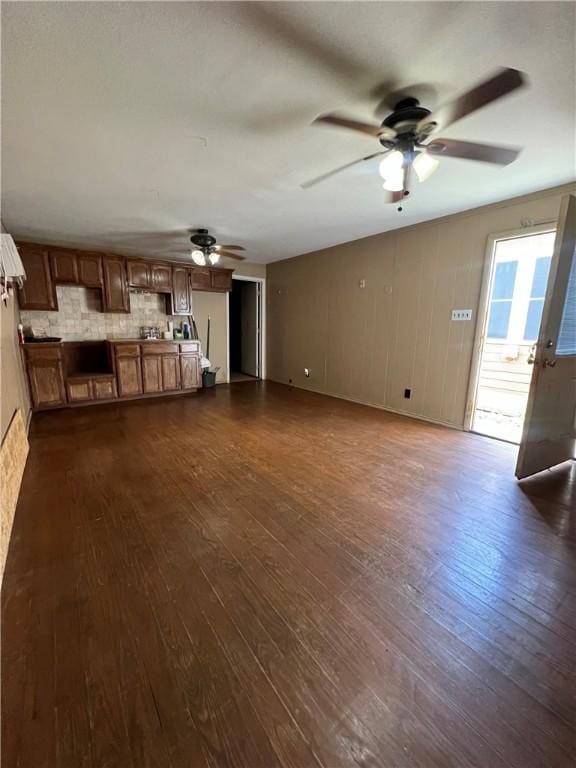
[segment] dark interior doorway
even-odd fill
[[[230,381],[254,380],[260,378],[260,284],[256,282],[232,279],[232,289],[229,295],[230,359]]]

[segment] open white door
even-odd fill
[[[534,366],[516,469],[516,478],[521,479],[575,457],[576,373],[576,196],[568,194],[562,201],[554,251],[543,310],[539,337],[531,360]]]

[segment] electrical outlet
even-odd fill
[[[364,289],[366,286],[366,280],[363,278],[359,280],[359,288]]]
[[[311,369],[308,368],[304,368],[304,374],[306,378],[310,377],[311,373]]]
[[[452,321],[468,321],[472,319],[472,309],[456,309],[452,311],[451,317]]]

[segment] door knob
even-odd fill
[[[555,367],[557,362],[556,359],[544,359],[542,363],[543,368],[548,367]]]

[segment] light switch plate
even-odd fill
[[[472,309],[453,309],[451,317],[452,321],[467,321],[472,319]]]

